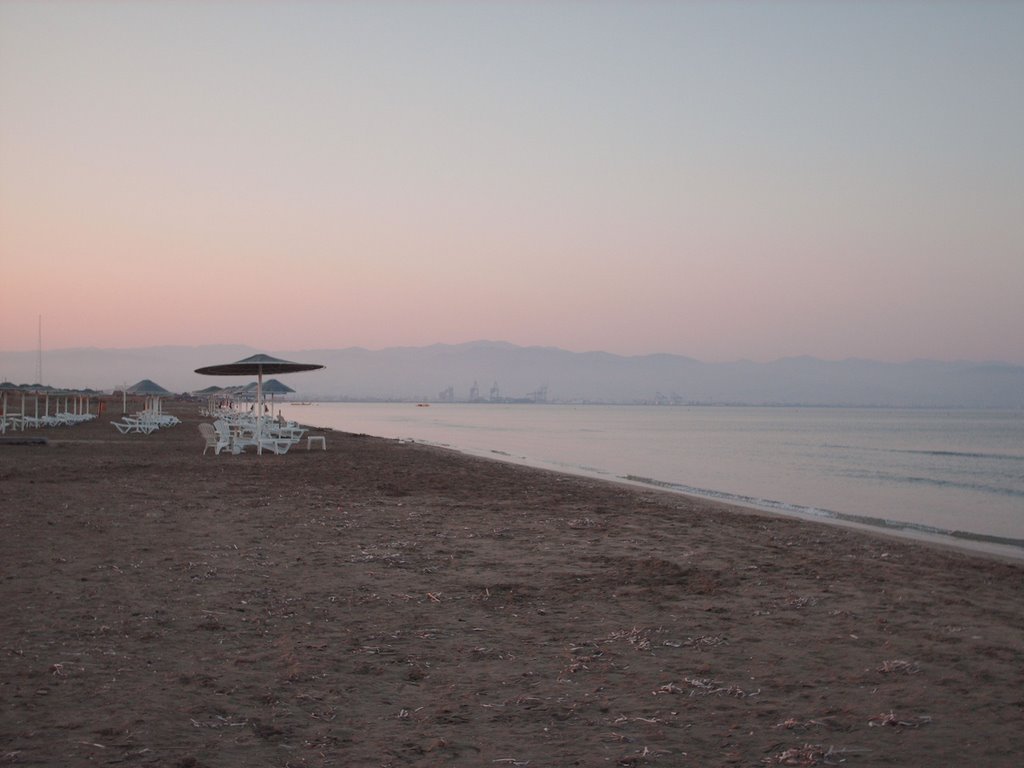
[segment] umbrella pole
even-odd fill
[[[262,429],[263,425],[262,400],[262,368],[258,371],[257,392],[257,428],[256,432],[257,442],[257,451],[258,455],[262,455]]]

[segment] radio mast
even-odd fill
[[[42,333],[41,314],[38,317],[38,336],[37,355],[35,375],[35,382],[42,385]]]

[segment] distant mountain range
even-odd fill
[[[503,342],[479,341],[461,344],[390,348],[376,351],[359,348],[288,350],[258,350],[243,346],[154,347],[130,349],[81,348],[44,351],[43,361],[44,384],[111,390],[147,377],[176,392],[194,391],[212,384],[227,385],[245,383],[248,379],[212,378],[192,373],[198,367],[235,361],[260,351],[294,361],[322,363],[327,369],[281,377],[304,399],[454,401],[480,400],[570,402],[855,406],[1024,408],[1024,366],[999,363],[917,361],[889,363],[858,359],[827,361],[808,357],[788,358],[768,363],[748,362],[708,363],[672,354],[624,356],[601,352],[572,352],[552,347],[522,347]],[[25,384],[35,372],[37,352],[0,352],[0,379]]]

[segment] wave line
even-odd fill
[[[911,532],[984,543],[1001,545],[1024,549],[1024,539],[1012,538],[960,530],[948,529],[924,524],[888,519],[824,509],[706,489],[634,475],[624,475],[621,479],[636,483],[668,489],[676,492],[786,513],[803,515],[814,518],[831,519],[889,530]]]

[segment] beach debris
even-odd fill
[[[654,695],[665,694],[677,694],[686,693],[690,696],[699,695],[703,696],[724,694],[738,698],[754,697],[760,694],[760,690],[749,692],[735,685],[726,685],[708,678],[687,678],[682,679],[689,688],[670,682],[661,686],[653,692]]]
[[[645,746],[641,750],[631,755],[625,756],[619,759],[618,764],[620,766],[631,766],[639,764],[641,761],[646,762],[646,758],[655,753],[649,747]]]
[[[678,686],[674,681],[661,686],[653,692],[654,695],[663,694],[678,694],[686,692],[685,688]]]
[[[814,606],[818,603],[818,598],[813,596],[804,596],[800,597],[795,597],[789,598],[786,602],[787,606],[798,609]]]
[[[365,645],[354,651],[374,655],[382,655],[393,654],[396,652],[393,648],[386,646],[365,646]]]
[[[683,681],[696,690],[705,693],[711,693],[712,691],[721,689],[721,683],[715,681],[710,678],[683,678]]]
[[[821,745],[806,744],[799,747],[792,747],[781,752],[776,755],[765,758],[762,762],[767,765],[792,766],[813,766],[818,765],[820,761],[824,760],[826,752]]]
[[[827,615],[834,618],[841,617],[845,617],[856,618],[855,614],[848,610],[844,609],[834,609],[829,611]]]
[[[777,754],[762,759],[762,764],[772,766],[795,766],[801,768],[809,768],[820,765],[837,765],[845,762],[844,755],[857,752],[862,752],[867,750],[836,749],[832,745],[827,748],[817,744],[804,744],[798,747],[792,747]]]
[[[706,649],[722,645],[729,644],[725,637],[718,635],[703,635],[696,637],[688,637],[683,644],[687,647],[691,647],[701,649]]]
[[[650,635],[651,630],[643,630],[633,627],[628,636],[628,642],[635,648],[640,651],[645,651],[650,650],[651,646]]]
[[[625,631],[618,631],[610,633],[607,642],[626,639],[637,651],[647,651],[651,649],[651,635],[662,630],[661,628],[655,629],[641,629],[635,626],[631,630]]]
[[[212,720],[204,721],[200,721],[194,718],[190,718],[190,722],[192,726],[198,729],[204,728],[217,729],[227,727],[244,727],[260,721],[253,721],[246,719],[235,721],[222,716],[217,716]]]
[[[510,700],[514,703],[529,709],[535,708],[543,704],[544,699],[539,697],[529,696],[524,694],[518,696],[514,699]]]
[[[881,727],[888,726],[917,728],[930,723],[933,719],[929,716],[907,717],[900,717],[895,715],[893,711],[886,713],[882,713],[869,718],[868,723],[869,727]]]
[[[516,660],[516,655],[510,651],[482,646],[478,646],[471,649],[471,659],[476,660]]]
[[[637,716],[635,717],[628,717],[624,715],[619,715],[613,722],[614,725],[618,725],[630,722],[641,722],[649,724],[659,724],[664,722],[663,720],[655,717],[647,718]]]
[[[915,674],[920,671],[919,665],[915,663],[905,660],[896,659],[883,661],[881,665],[877,668],[877,672],[886,673]]]
[[[810,719],[802,721],[792,717],[774,725],[774,728],[779,728],[787,730],[808,730],[812,728],[821,727],[829,728],[835,726],[824,719]]]
[[[596,643],[590,642],[583,645],[570,646],[571,661],[560,673],[559,679],[561,679],[567,674],[574,674],[582,670],[590,670],[589,664],[602,660],[604,660],[605,654]]]

